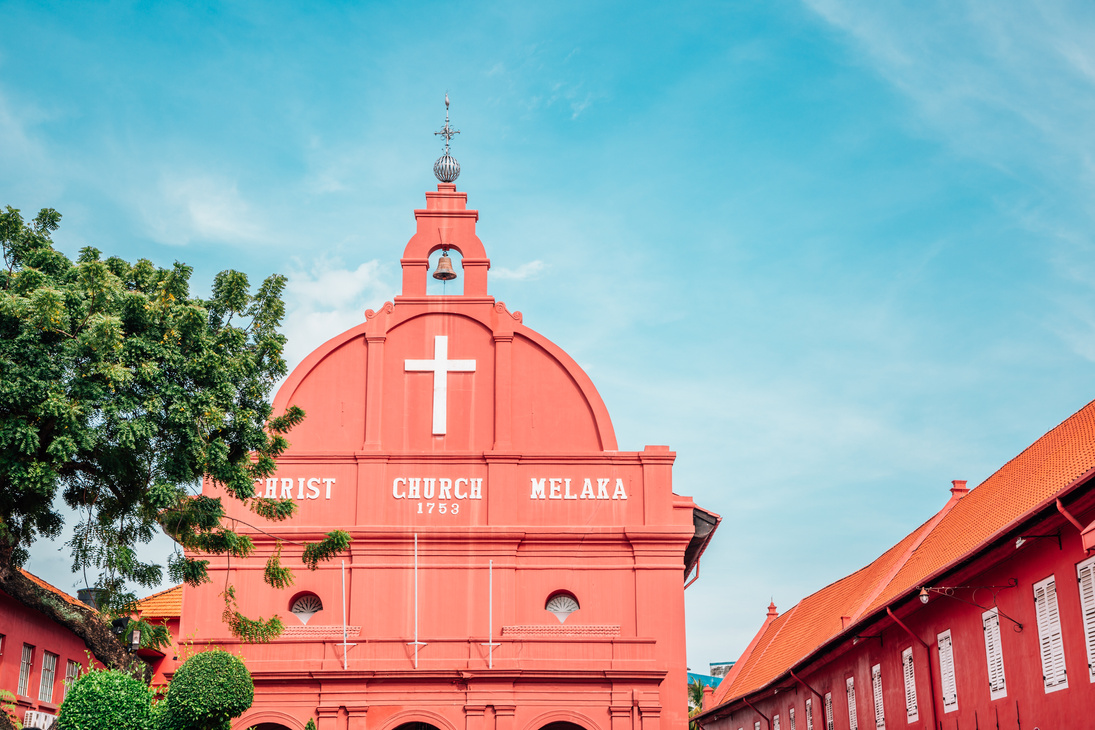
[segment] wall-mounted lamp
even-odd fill
[[[1015,548],[1018,549],[1029,540],[1038,539],[1056,539],[1059,550],[1063,549],[1060,530],[1057,532],[1045,535],[1020,535],[1015,542]]]
[[[1003,612],[997,604],[996,597],[1001,590],[1017,587],[1019,581],[1013,577],[1006,585],[973,586],[969,585],[953,586],[922,586],[918,595],[921,604],[928,604],[931,593],[937,593],[977,607],[983,610],[996,609],[998,615],[1012,622],[1015,626],[1016,631],[1022,631],[1023,625]],[[982,605],[976,601],[976,593],[981,590],[988,590],[992,592],[992,601],[991,606]],[[956,595],[956,589],[972,589],[971,599],[962,598]],[[1034,537],[1055,537],[1051,536],[1026,536],[1027,538]]]

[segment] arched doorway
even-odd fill
[[[291,730],[291,729],[279,723],[269,722],[265,722],[252,726],[255,730]]]
[[[411,721],[398,726],[393,730],[440,730],[435,726],[426,722],[416,721]]]
[[[587,730],[579,725],[568,721],[555,721],[543,726],[539,730]]]

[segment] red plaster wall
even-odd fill
[[[27,695],[18,697],[17,716],[21,721],[27,709],[56,715],[64,693],[63,683],[68,660],[76,661],[86,668],[87,664],[86,645],[74,633],[24,606],[0,591],[0,634],[4,635],[0,665],[0,688],[16,694],[17,690],[23,643],[29,644],[35,647]],[[46,651],[59,655],[53,688],[52,703],[38,701],[44,656]]]
[[[1023,625],[1022,631],[1013,631],[1014,623],[1000,617],[1000,632],[1008,696],[991,701],[982,619],[983,609],[934,592],[925,607],[916,602],[911,614],[897,613],[913,632],[930,645],[931,677],[935,686],[937,718],[941,729],[976,728],[1089,728],[1095,715],[1095,688],[1089,680],[1075,565],[1087,558],[1078,531],[1056,513],[1043,522],[1023,531],[1030,534],[1062,533],[1062,549],[1054,539],[1031,540],[1016,550],[1013,538],[983,555],[975,567],[950,577],[939,585],[1002,586],[1016,578],[1019,586],[998,591],[997,608]],[[931,698],[925,649],[902,629],[884,618],[878,627],[861,632],[883,637],[844,643],[830,662],[795,673],[820,693],[833,692],[835,730],[847,730],[849,722],[844,678],[855,676],[859,728],[875,728],[870,669],[875,663],[881,663],[886,728],[932,728]],[[1032,585],[1055,574],[1069,687],[1046,694],[1042,679],[1039,640]],[[783,682],[785,691],[750,700],[769,719],[775,712],[781,715],[781,730],[787,730],[787,707],[796,706],[797,730],[805,730],[804,702],[809,693],[795,682]],[[952,634],[959,709],[943,713],[937,635],[949,628]],[[900,653],[913,646],[920,721],[907,724]],[[769,725],[757,712],[745,706],[728,717],[705,723],[705,730],[749,730],[758,719],[764,729]],[[991,590],[977,590],[976,600],[984,606],[991,606]],[[1089,508],[1076,514],[1084,525],[1095,519],[1095,509]],[[823,728],[820,700],[815,697],[815,728]],[[955,595],[966,600],[973,598],[972,589],[961,589]]]
[[[566,721],[590,730],[657,730],[686,723],[683,554],[693,533],[691,500],[672,495],[672,452],[665,447],[619,452],[608,413],[592,382],[571,358],[486,294],[487,260],[462,194],[443,184],[416,215],[418,230],[403,253],[404,294],[310,355],[290,376],[275,399],[275,409],[302,406],[308,418],[288,436],[293,445],[279,461],[275,494],[286,479],[299,514],[285,525],[268,524],[232,504],[230,513],[255,526],[256,554],[245,560],[212,560],[210,585],[185,589],[181,635],[242,653],[256,680],[256,704],[235,726],[270,722],[297,729],[314,716],[321,730],[360,728],[387,730],[407,721],[428,722],[444,730],[538,730],[549,722]],[[313,572],[299,568],[293,590],[277,591],[262,582],[262,570],[277,537],[283,541],[282,562],[299,567],[300,544],[335,528],[348,530],[354,539],[349,553]],[[447,433],[432,431],[433,374],[405,371],[406,359],[432,360],[437,335],[448,337],[448,359],[475,359],[476,372],[448,374]],[[250,616],[280,616],[290,631],[269,645],[242,645],[230,637],[220,618],[225,581],[236,586],[240,610]],[[463,254],[464,295],[425,296],[426,258],[443,240]],[[571,591],[582,606],[562,624],[543,607],[557,590]],[[304,627],[288,608],[300,591],[315,592],[325,605]],[[418,536],[419,666],[414,665],[414,535]],[[403,478],[434,479],[435,499],[412,498]],[[481,480],[481,499],[459,499],[455,494],[455,479]],[[341,643],[343,559],[350,648],[344,660]],[[329,499],[323,484],[315,498],[300,497],[311,479],[334,479]],[[440,499],[441,479],[453,480],[449,499]],[[544,498],[534,492],[534,480],[544,480]],[[581,498],[588,478],[594,499]],[[491,658],[486,642],[497,642]]]

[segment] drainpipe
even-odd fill
[[[911,637],[919,643],[925,648],[927,655],[927,665],[929,677],[929,690],[932,714],[932,728],[937,727],[937,714],[933,672],[929,645],[925,642],[894,614],[891,609],[887,607],[887,612],[891,619],[907,633]]]
[[[747,705],[763,718],[764,718],[768,726],[769,730],[771,730],[771,722],[770,718],[765,715],[758,710],[747,698],[743,696],[742,699]]]
[[[825,701],[823,696],[815,689],[795,674],[794,670],[789,670],[790,675],[818,698],[820,703],[819,709],[821,713],[820,717],[824,718],[825,706]]]

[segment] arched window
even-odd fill
[[[571,593],[564,591],[557,591],[550,596],[545,606],[545,610],[553,614],[562,623],[574,612],[580,609],[578,601]]]
[[[318,596],[312,593],[304,593],[297,597],[291,605],[290,611],[300,619],[303,624],[307,624],[310,618],[323,609],[322,603]]]

